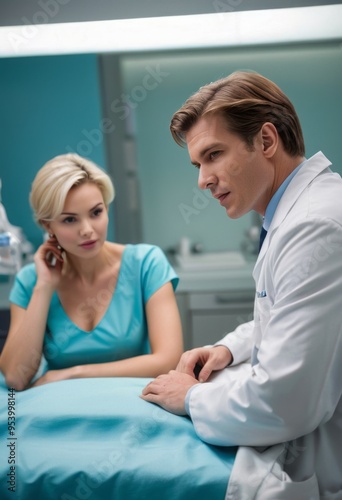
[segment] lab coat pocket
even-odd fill
[[[272,446],[263,449],[243,446],[239,446],[227,490],[225,500],[319,500],[319,490],[316,476],[314,475],[304,481],[298,482],[292,481],[288,475],[283,471],[282,459],[287,446],[284,443]]]
[[[260,296],[255,299],[254,312],[254,337],[255,343],[257,348],[259,348],[262,336],[262,332],[264,331],[267,324],[269,320],[272,304],[270,299],[266,296]]]
[[[315,474],[304,481],[296,482],[292,481],[286,473],[280,470],[279,464],[275,464],[271,472],[265,478],[254,500],[304,500],[319,500],[320,498],[317,479]],[[279,472],[277,469],[279,466]]]
[[[257,320],[258,321],[262,324],[264,324],[268,321],[270,314],[272,306],[272,303],[270,299],[266,296],[261,296],[263,297],[257,297],[255,301],[255,310],[254,315]]]

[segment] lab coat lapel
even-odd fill
[[[312,181],[317,176],[325,169],[331,165],[331,162],[326,158],[322,152],[319,152],[308,160],[291,181],[280,201],[267,234],[260,251],[253,272],[253,276],[256,283],[257,283],[264,258],[267,251],[273,235],[288,214],[292,207],[305,189]]]

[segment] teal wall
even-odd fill
[[[53,156],[71,151],[75,151],[90,158],[106,170],[103,139],[101,137],[101,109],[96,55],[74,55],[72,56],[37,57],[0,59],[0,122],[1,126],[0,145],[0,177],[2,181],[2,200],[11,223],[22,227],[29,240],[36,246],[41,243],[42,232],[33,221],[28,199],[31,183],[38,169]],[[110,229],[109,236],[114,232]]]
[[[121,56],[125,93],[129,100],[136,124],[138,168],[142,201],[143,241],[160,245],[164,249],[177,245],[182,236],[187,236],[194,242],[201,242],[207,250],[238,249],[245,232],[251,223],[251,214],[247,215],[238,220],[230,220],[216,201],[201,194],[197,187],[197,170],[190,164],[187,151],[174,144],[169,132],[169,123],[172,115],[190,95],[202,85],[240,69],[253,69],[276,81],[289,96],[295,105],[302,123],[308,157],[321,149],[334,164],[334,169],[342,173],[342,151],[340,145],[340,118],[342,114],[342,58],[341,43],[322,45],[233,49],[186,53]],[[100,131],[102,118],[96,55],[73,55],[65,56],[0,59],[0,177],[3,183],[2,197],[11,223],[23,227],[28,238],[37,246],[41,240],[41,232],[33,221],[28,199],[32,179],[39,168],[51,157],[72,150],[89,157],[106,169],[103,136]],[[109,238],[113,239],[113,225],[111,221]]]
[[[171,116],[193,92],[197,91],[200,86],[240,69],[249,69],[257,71],[276,82],[294,103],[301,121],[305,138],[307,158],[321,149],[333,163],[333,168],[342,174],[342,151],[340,143],[342,108],[342,52],[340,43],[326,45],[294,46],[216,50],[203,53],[164,54],[127,56],[123,59],[123,71],[125,78],[125,88],[135,115],[140,184],[142,195],[143,232],[145,241],[158,244],[165,249],[176,245],[182,236],[187,236],[194,242],[202,242],[207,250],[238,250],[245,231],[251,223],[251,214],[247,215],[238,220],[230,220],[220,205],[214,200],[198,195],[197,182],[197,170],[190,164],[187,151],[177,146],[170,137],[169,126]],[[146,76],[151,73],[151,68],[159,74],[158,84],[153,87],[151,79]]]

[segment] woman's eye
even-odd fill
[[[96,217],[100,215],[103,211],[103,209],[101,208],[97,208],[99,209],[94,210],[93,215]]]
[[[75,218],[71,216],[66,217],[64,220],[63,218],[63,223],[69,224],[74,222],[75,220]]]

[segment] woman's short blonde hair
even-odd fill
[[[40,223],[46,220],[53,220],[62,213],[66,198],[71,188],[86,183],[92,183],[98,186],[102,194],[104,202],[107,207],[113,201],[115,193],[113,184],[109,176],[99,167],[95,163],[76,154],[71,153],[57,156],[46,163],[38,172],[32,184],[30,196],[30,201],[36,221]]]

